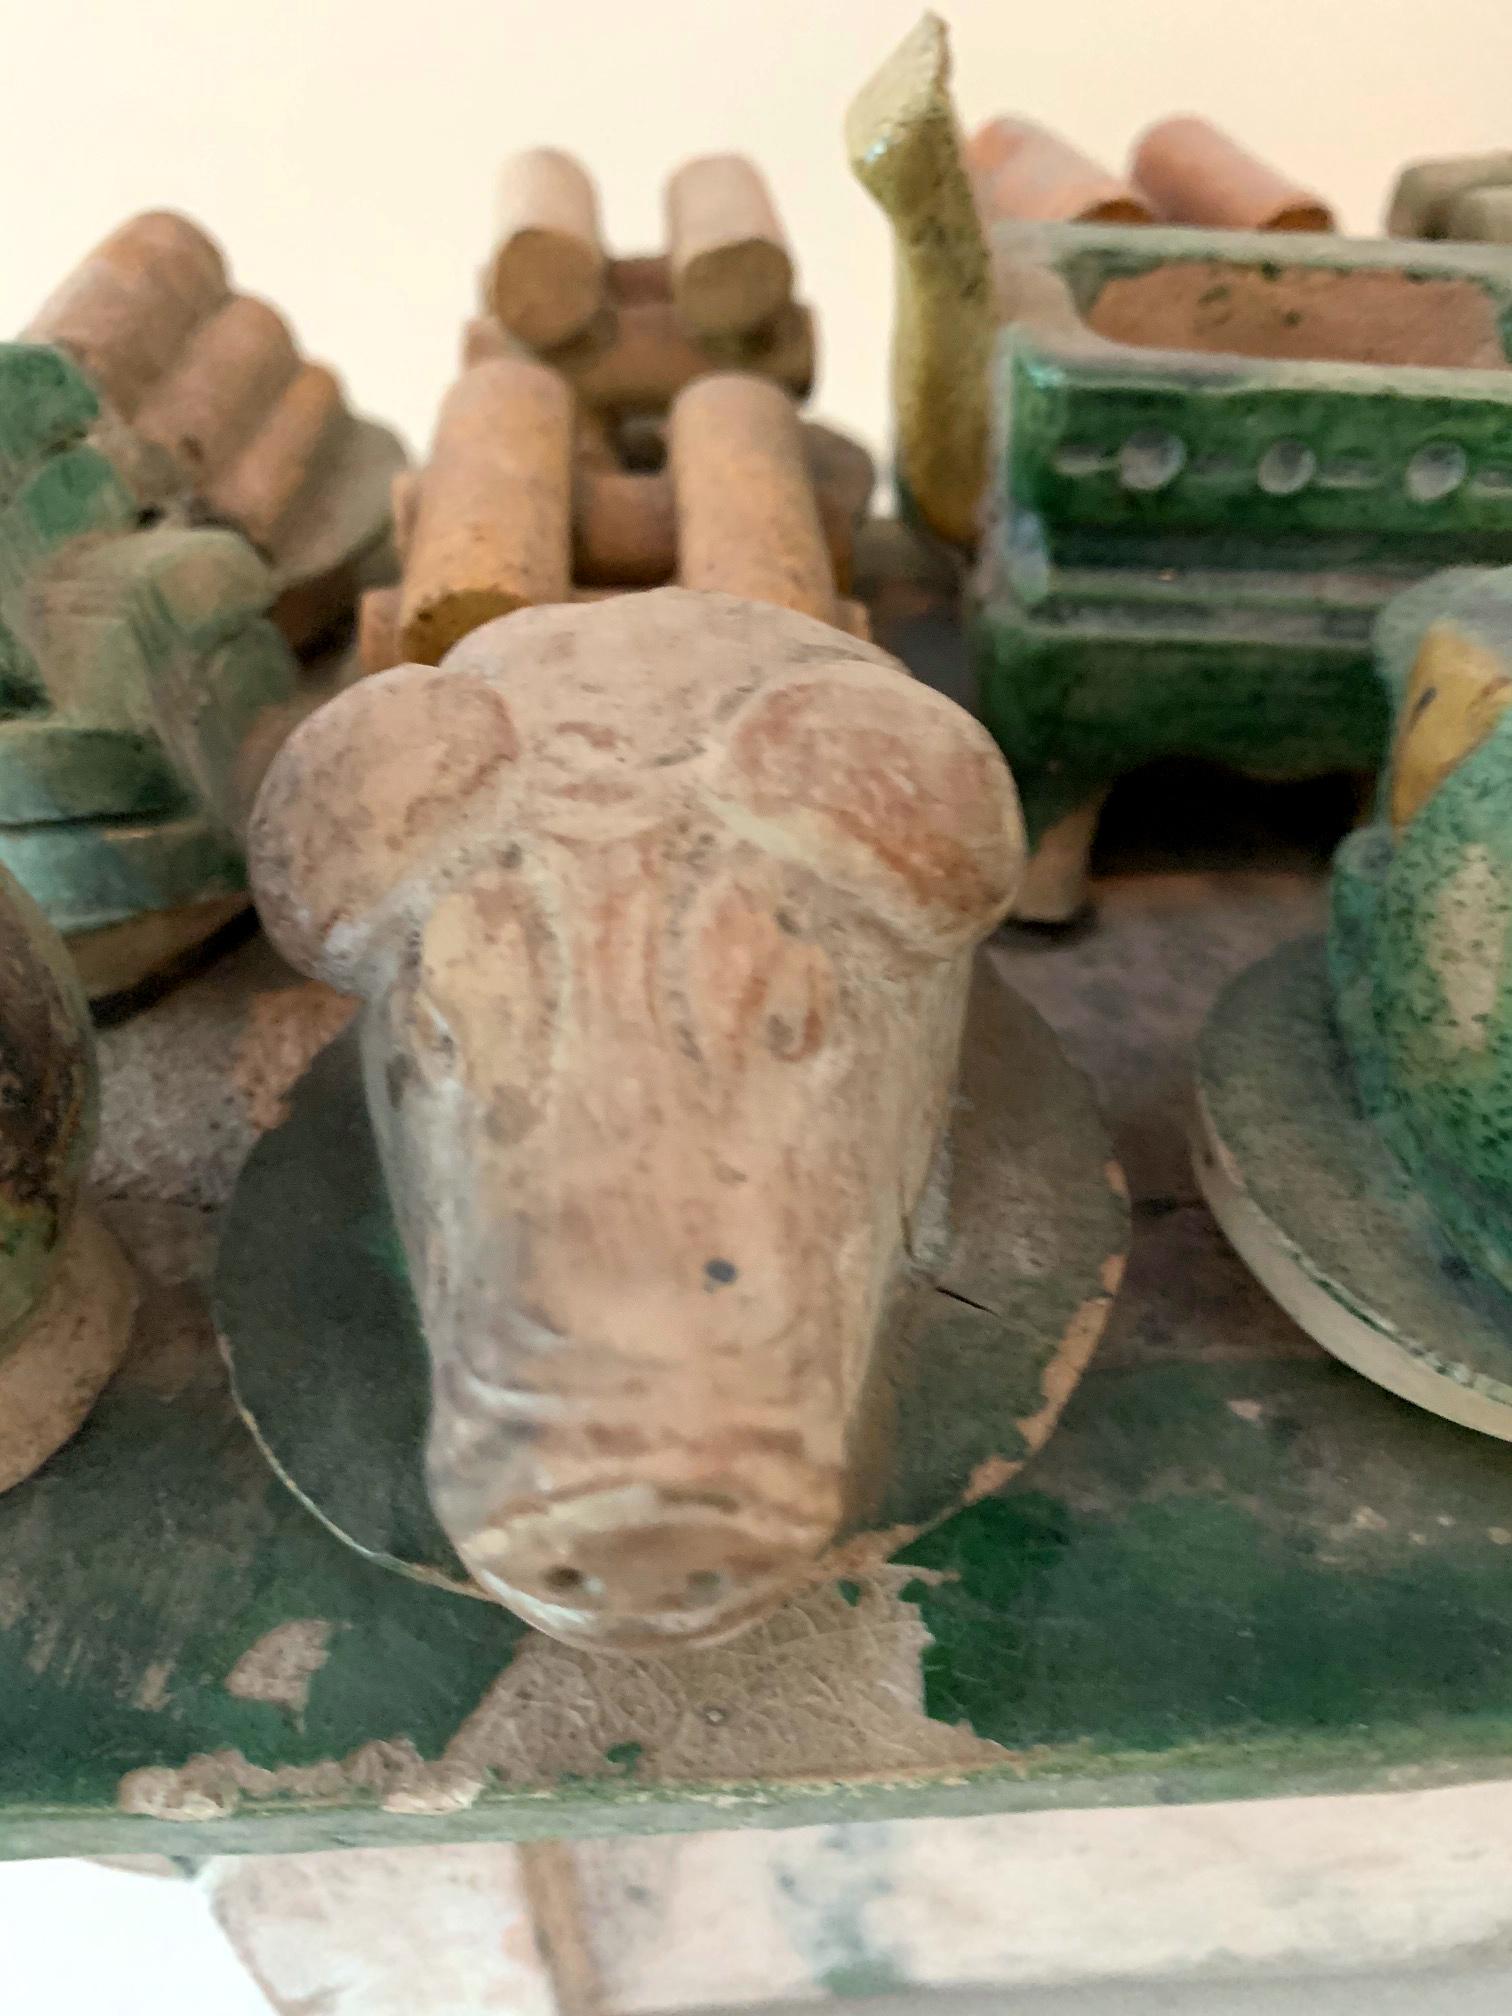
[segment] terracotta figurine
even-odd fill
[[[287,958],[365,1000],[361,1043],[370,1109],[434,1368],[427,1477],[441,1521],[481,1586],[548,1630],[602,1644],[706,1641],[777,1605],[834,1539],[846,1494],[849,1439],[888,1295],[924,1229],[937,1153],[948,1120],[974,946],[1007,909],[1023,858],[1014,786],[986,733],[880,651],[812,617],[724,595],[674,588],[593,605],[532,608],[474,632],[435,669],[410,665],[359,685],[302,725],[275,761],[252,819],[252,868],[264,923]]]
[[[795,417],[814,375],[812,313],[795,302],[793,260],[771,196],[753,163],[732,154],[683,163],[666,183],[667,251],[650,256],[612,257],[602,244],[597,193],[583,166],[557,149],[534,149],[507,162],[501,181],[494,250],[481,278],[482,310],[466,329],[462,373],[443,401],[426,467],[395,482],[394,520],[404,571],[399,587],[370,590],[360,608],[360,649],[365,670],[438,659],[477,625],[514,609],[669,584],[704,585],[699,555],[712,536],[729,553],[723,483],[702,480],[710,458],[728,452],[805,550],[803,565],[829,584],[790,594],[779,579],[758,594],[858,628],[865,621],[850,595],[855,538],[875,481],[867,452],[835,430]],[[810,552],[810,522],[817,510],[822,550]]]
[[[352,1545],[410,1576],[503,1601],[554,1635],[593,1646],[706,1644],[763,1616],[803,1583],[845,1573],[846,1548],[896,1546],[1005,1479],[1050,1434],[1106,1320],[1128,1226],[1121,1180],[1087,1093],[1029,1010],[972,954],[1009,905],[1023,859],[1016,791],[990,736],[866,640],[866,615],[839,591],[837,535],[871,485],[848,486],[846,444],[805,431],[788,392],[754,373],[702,373],[672,401],[664,471],[604,475],[578,453],[567,381],[539,361],[509,356],[471,367],[447,399],[430,464],[400,505],[405,578],[375,627],[409,661],[363,682],[297,730],[271,768],[252,821],[253,878],[266,928],[293,963],[363,998],[359,1056],[339,1043],[314,1064],[243,1173],[222,1249],[216,1301],[239,1407],[279,1472]],[[638,590],[608,560],[617,551],[677,585]],[[378,1266],[396,1222],[412,1295]],[[335,1397],[378,1379],[385,1399],[372,1414]],[[619,587],[574,588],[588,552]]]

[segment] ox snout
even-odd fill
[[[726,1637],[774,1609],[801,1582],[827,1535],[769,1532],[719,1498],[671,1495],[648,1485],[578,1494],[457,1543],[463,1559],[482,1587],[531,1623],[560,1639],[600,1648],[647,1652],[672,1645],[706,1644]]]

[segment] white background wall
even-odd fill
[[[133,210],[162,203],[187,209],[223,239],[242,285],[269,294],[294,320],[308,349],[338,365],[363,403],[422,442],[453,364],[456,336],[488,238],[492,174],[508,150],[546,140],[578,151],[598,175],[611,242],[632,251],[660,239],[660,180],[687,153],[735,147],[754,152],[769,172],[822,318],[826,355],[820,407],[875,440],[882,438],[889,270],[882,222],[848,176],[839,124],[849,96],[919,12],[918,0],[92,0],[13,0],[4,10],[5,113],[0,125],[5,221],[0,276],[0,332],[14,332],[74,257]],[[959,97],[968,120],[1007,108],[1030,112],[1111,161],[1147,121],[1168,110],[1201,109],[1333,198],[1354,230],[1374,227],[1393,171],[1411,154],[1512,146],[1512,0],[991,0],[939,0],[954,27]]]

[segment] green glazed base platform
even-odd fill
[[[1009,1480],[1045,1439],[1102,1333],[1128,1246],[1125,1185],[1088,1087],[1040,1016],[1012,991],[984,954],[977,967],[948,1156],[948,1225],[935,1266],[904,1281],[879,1346],[857,1443],[863,1452],[837,1554],[818,1573],[845,1574],[866,1557],[878,1562],[954,1511]],[[354,1031],[321,1055],[292,1096],[290,1117],[252,1152],[228,1216],[217,1276],[216,1317],[239,1408],[280,1477],[337,1536],[382,1565],[484,1601],[429,1508],[423,1466],[431,1371],[390,1211],[363,1095]]]
[[[1200,1044],[1193,1160],[1204,1194],[1238,1253],[1289,1315],[1333,1355],[1402,1398],[1471,1429],[1512,1441],[1512,1299],[1473,1273],[1443,1240],[1428,1209],[1358,1103],[1346,1055],[1334,1027],[1323,942],[1311,940],[1285,946],[1236,980],[1216,1006]]]
[[[1226,778],[1199,826],[1166,785],[1109,813],[1093,928],[1065,937],[1005,933],[988,956],[1095,1083],[1133,1199],[1131,1260],[1105,1335],[1049,1443],[1008,1487],[948,1519],[886,1566],[812,1592],[734,1642],[672,1659],[595,1656],[551,1643],[501,1610],[384,1570],[340,1543],[279,1483],[234,1409],[208,1311],[216,1244],[238,1169],[338,1020],[341,1003],[291,977],[256,939],[100,1036],[105,1110],[94,1184],[143,1284],[133,1350],[77,1438],[0,1504],[0,1855],[201,1854],[658,1831],[1376,1790],[1383,1827],[1412,1827],[1418,1787],[1512,1779],[1512,1485],[1505,1446],[1409,1406],[1331,1358],[1286,1316],[1224,1239],[1195,1186],[1185,1131],[1193,1045],[1222,987],[1284,941],[1321,929],[1335,820],[1307,793],[1269,794]],[[892,550],[867,558],[877,635],[937,684],[965,676],[949,591]]]

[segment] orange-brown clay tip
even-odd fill
[[[1331,232],[1337,228],[1332,211],[1320,198],[1278,173],[1205,120],[1190,115],[1167,119],[1150,128],[1135,148],[1132,166],[1134,180],[1161,219],[1180,224],[1244,230]]]
[[[556,149],[538,148],[513,157],[502,171],[497,202],[495,250],[484,278],[485,303],[498,320],[532,348],[549,349],[575,339],[589,326],[604,304],[607,259],[600,239],[597,199],[592,181],[578,161]]]
[[[680,314],[695,334],[714,339],[752,335],[772,322],[792,297],[793,266],[771,195],[755,165],[740,155],[718,155],[686,162],[671,176],[665,193],[672,291]]]
[[[983,125],[967,144],[967,161],[982,209],[989,219],[1142,223],[1150,222],[1150,209],[1138,192],[1055,134],[1027,120],[999,116]]]

